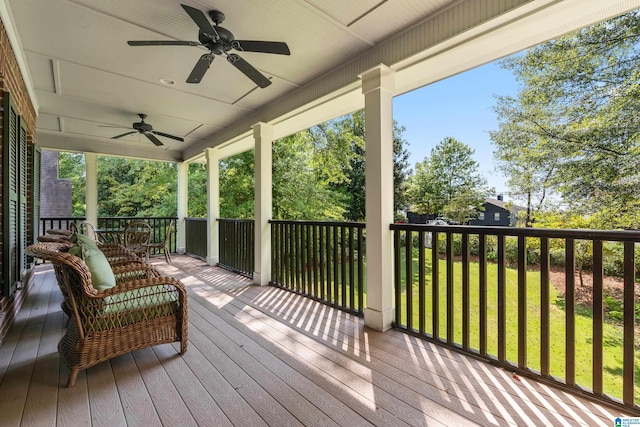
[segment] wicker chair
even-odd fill
[[[38,242],[47,242],[64,243],[68,243],[69,241],[69,237],[63,235],[55,234],[44,234],[46,235],[41,235],[37,237]]]
[[[107,244],[98,244],[98,246],[105,255],[109,263],[113,267],[119,265],[134,263],[144,263],[144,261],[136,254],[127,249],[124,245],[115,243],[111,243]]]
[[[183,283],[171,277],[162,277],[151,273],[152,268],[140,273],[140,263],[128,267],[132,269],[139,268],[137,273],[124,267],[113,268],[115,273],[133,280],[118,281],[115,287],[101,291],[96,290],[91,284],[91,273],[82,259],[67,252],[70,246],[49,241],[28,246],[27,254],[51,261],[55,268],[56,275],[71,313],[71,318],[65,334],[57,345],[62,358],[71,371],[67,386],[73,386],[80,370],[86,369],[114,357],[139,349],[163,343],[180,342],[180,355],[187,351],[187,294]]]
[[[169,246],[169,241],[173,228],[174,220],[171,220],[168,225],[165,231],[164,239],[162,241],[150,243],[146,245],[147,249],[146,257],[148,262],[150,257],[152,251],[159,251],[164,253],[165,259],[167,264],[171,264],[171,258]]]
[[[142,257],[147,255],[147,244],[149,243],[151,234],[151,226],[145,221],[134,220],[127,225],[124,232],[124,244],[127,249],[142,258]]]
[[[61,229],[49,229],[45,232],[48,234],[53,235],[59,235],[64,236],[68,238],[73,234],[73,231],[69,230]]]
[[[86,221],[82,221],[79,225],[78,228],[78,232],[79,232],[84,235],[97,242],[98,241],[96,232],[95,231],[95,227],[90,223]]]

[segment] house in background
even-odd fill
[[[40,217],[47,218],[57,218],[61,217],[68,218],[72,216],[72,183],[71,179],[63,178],[59,178],[58,159],[58,152],[50,150],[41,150],[40,187]],[[41,234],[45,231],[41,229]]]
[[[526,208],[512,204],[507,208],[508,202],[505,202],[502,195],[498,195],[496,199],[492,198],[487,198],[484,204],[484,212],[478,212],[477,218],[469,221],[469,225],[492,226],[516,226],[517,213],[526,210]]]
[[[469,221],[468,225],[491,226],[516,226],[517,213],[526,210],[526,208],[505,202],[502,195],[498,195],[497,198],[487,198],[484,203],[484,211],[478,213],[476,218]],[[435,214],[421,214],[407,210],[406,214],[409,224],[429,224],[434,225],[434,221],[440,219],[450,224],[460,224],[451,222],[445,218],[442,218]]]

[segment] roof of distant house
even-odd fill
[[[511,203],[510,209],[504,206],[509,203],[502,200],[497,199],[493,198],[486,198],[485,202],[499,207],[512,212],[525,211],[526,211],[526,207],[524,207]]]

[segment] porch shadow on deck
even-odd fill
[[[245,278],[182,255],[169,266],[157,259],[157,268],[182,280],[189,290],[189,349],[183,357],[177,355],[178,344],[167,344],[126,354],[81,373],[74,388],[64,388],[68,371],[60,361],[55,347],[67,320],[60,308],[61,299],[50,264],[39,265],[29,298],[0,350],[0,415],[3,425],[35,425],[54,422],[66,425],[134,425],[142,423],[157,425],[386,425],[612,425],[617,411],[525,378],[516,378],[509,372],[394,330],[382,334],[364,327],[362,319],[278,288],[253,286]]]

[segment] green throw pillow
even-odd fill
[[[78,233],[74,233],[71,238],[73,245],[69,250],[69,253],[81,257],[87,266],[91,274],[92,286],[97,290],[102,291],[116,286],[116,280],[110,265],[106,257],[98,247],[95,242],[86,236]]]

